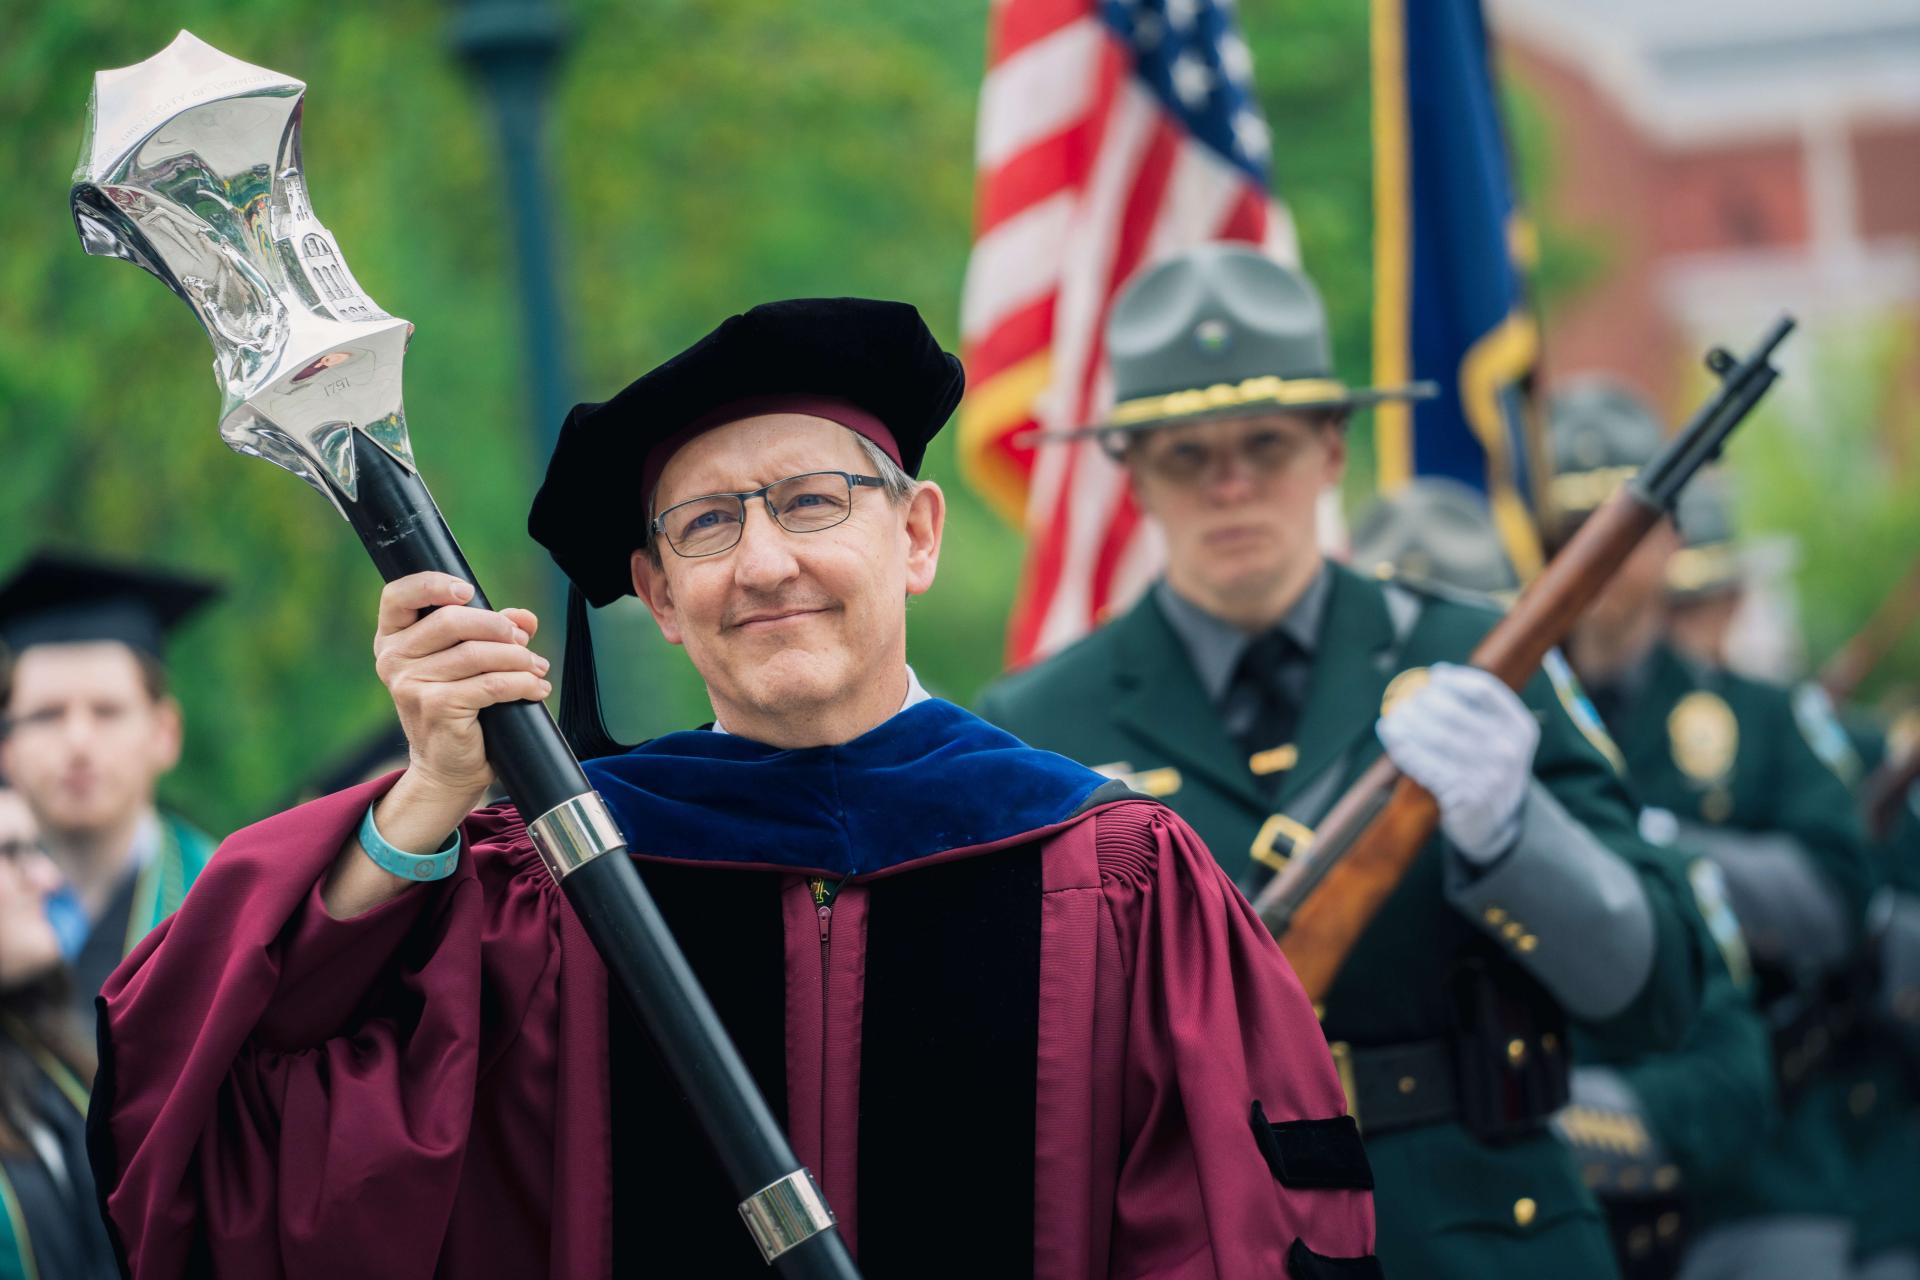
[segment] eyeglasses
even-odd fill
[[[1116,431],[1102,436],[1102,445],[1115,458],[1134,461],[1172,485],[1191,486],[1218,476],[1235,460],[1255,478],[1267,478],[1284,470],[1299,457],[1318,432],[1309,429],[1259,426],[1251,429],[1230,442],[1169,435],[1156,439],[1157,431],[1142,438],[1132,433]]]
[[[885,482],[876,477],[836,471],[816,471],[788,477],[752,491],[706,495],[676,504],[653,519],[650,526],[655,536],[663,538],[677,555],[690,558],[719,554],[734,548],[742,536],[748,502],[758,497],[764,501],[769,515],[781,528],[793,533],[816,533],[844,522],[850,517],[854,492],[858,488],[885,488]]]

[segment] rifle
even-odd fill
[[[1704,465],[1718,457],[1728,436],[1760,401],[1778,375],[1769,357],[1794,326],[1793,317],[1783,315],[1749,354],[1737,360],[1721,347],[1710,350],[1704,362],[1721,384],[1676,437],[1590,516],[1474,651],[1470,661],[1519,691],[1651,528],[1670,512],[1682,488]],[[1311,999],[1323,998],[1355,943],[1435,831],[1439,816],[1435,799],[1382,754],[1345,793],[1321,823],[1318,831],[1256,896],[1254,906],[1283,949]]]
[[[1890,653],[1920,613],[1920,557],[1916,557],[1908,571],[1886,594],[1863,627],[1822,666],[1817,682],[1836,705],[1850,701],[1857,689]]]
[[[1861,788],[1861,807],[1864,824],[1870,838],[1878,844],[1890,838],[1898,821],[1900,807],[1915,784],[1920,781],[1920,746],[1914,746],[1886,760],[1866,779]]]

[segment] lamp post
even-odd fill
[[[456,0],[449,30],[452,49],[482,86],[496,126],[519,292],[527,407],[536,426],[540,460],[550,456],[564,418],[574,401],[566,309],[562,301],[546,143],[548,94],[569,38],[566,21],[548,0]],[[564,581],[550,568],[545,582],[546,618],[564,617]]]

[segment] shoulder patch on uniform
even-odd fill
[[[1803,683],[1792,690],[1791,703],[1795,722],[1813,753],[1850,787],[1857,782],[1862,772],[1862,764],[1837,716],[1826,691],[1813,683]]]
[[[1723,872],[1717,864],[1706,858],[1697,858],[1690,861],[1686,872],[1697,906],[1736,984],[1746,990],[1750,985],[1751,973],[1750,958],[1738,920],[1732,908]]]
[[[1625,774],[1624,758],[1567,660],[1558,648],[1549,650],[1542,662],[1542,666],[1561,704],[1582,734],[1606,759],[1616,774]]]
[[[1287,1273],[1290,1280],[1384,1280],[1384,1273],[1374,1254],[1355,1257],[1332,1257],[1315,1252],[1297,1237],[1287,1253]]]
[[[1251,1108],[1252,1133],[1277,1182],[1292,1189],[1340,1189],[1371,1190],[1375,1184],[1357,1124],[1351,1115],[1270,1123],[1259,1100],[1254,1101]]]

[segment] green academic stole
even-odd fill
[[[0,1280],[40,1280],[40,1273],[34,1257],[30,1235],[16,1191],[4,1168],[0,1164]],[[89,1092],[73,1072],[53,1054],[13,1015],[0,1016],[0,1029],[33,1057],[36,1063],[83,1117],[88,1111]]]
[[[161,838],[160,847],[139,873],[122,953],[128,955],[147,933],[177,910],[193,882],[212,854],[214,845],[209,838],[179,819],[163,813],[160,817]]]
[[[0,1166],[0,1280],[40,1280],[25,1219],[12,1183],[4,1168]]]

